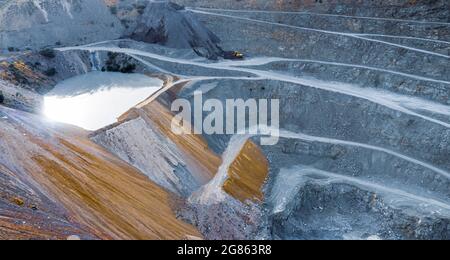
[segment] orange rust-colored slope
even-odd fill
[[[172,132],[171,127],[172,120],[174,116],[167,108],[160,104],[158,100],[155,100],[141,108],[145,115],[144,119],[150,120],[157,125],[160,131],[177,145],[184,154],[188,162],[188,167],[191,168],[191,172],[197,172],[202,173],[206,181],[212,179],[217,172],[218,168],[221,164],[221,158],[215,153],[210,150],[206,141],[201,135],[188,134],[178,135]]]
[[[193,172],[197,172],[201,174],[205,181],[205,183],[212,179],[215,175],[222,162],[222,158],[210,149],[205,139],[200,135],[189,134],[177,135],[172,132],[171,126],[174,115],[164,104],[173,102],[177,97],[178,93],[186,86],[187,82],[175,83],[180,79],[175,76],[170,76],[166,75],[164,79],[163,93],[156,94],[137,106],[136,109],[145,112],[146,118],[157,124],[161,132],[165,135],[177,145],[183,153],[188,164],[188,168]]]
[[[187,168],[201,184],[205,184],[213,178],[222,162],[222,158],[209,148],[205,139],[200,135],[188,134],[178,135],[172,132],[171,126],[174,115],[165,105],[176,99],[179,91],[184,87],[187,82],[175,83],[180,79],[175,76],[165,75],[157,75],[164,83],[160,91],[155,93],[145,100],[129,110],[120,116],[117,123],[91,133],[91,136],[95,136],[99,133],[113,128],[128,121],[135,119],[139,117],[152,126],[157,126],[152,130],[160,132],[161,135],[166,137],[176,145],[182,155]]]
[[[94,237],[105,239],[183,239],[187,236],[202,237],[196,229],[176,218],[171,207],[174,196],[150,181],[137,170],[113,156],[89,140],[85,132],[77,129],[60,126],[34,130],[34,123],[24,127],[23,122],[18,122],[13,119],[17,113],[26,120],[37,121],[36,117],[25,113],[9,111],[11,116],[0,130],[0,135],[4,144],[9,152],[13,159],[24,171],[18,174],[30,178],[44,188],[40,191],[48,194],[57,204],[61,205],[68,213],[67,219],[89,231]],[[33,230],[45,234],[48,230]],[[47,123],[43,120],[36,125]]]
[[[13,239],[66,239],[68,235],[76,234],[84,238],[96,238],[92,235],[80,225],[70,222],[63,210],[40,194],[34,185],[28,183],[6,167],[0,162],[0,240]]]
[[[13,208],[2,208],[0,215],[0,240],[22,239],[20,240],[43,239],[47,240],[54,239],[66,239],[69,235],[74,234],[85,237],[87,236],[95,238],[85,230],[73,224],[65,223],[60,219],[50,218],[43,214],[30,214],[31,209],[22,208],[17,205]],[[59,224],[58,221],[62,221]]]
[[[31,84],[39,84],[50,83],[49,79],[46,76],[25,64],[20,58],[15,58],[17,59],[11,62],[5,61],[0,62],[0,79],[10,82],[16,85],[24,84],[23,80]]]
[[[250,201],[257,202],[263,202],[264,197],[262,189],[268,175],[269,169],[269,163],[261,150],[253,141],[248,140],[234,161],[230,166],[228,172],[228,178],[222,188],[229,194],[242,202]]]

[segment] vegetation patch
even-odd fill
[[[11,52],[16,52],[21,51],[17,48],[13,47],[8,47],[8,51]]]
[[[118,14],[117,13],[117,7],[115,6],[111,6],[110,8],[110,12],[114,15]]]
[[[39,52],[40,55],[49,59],[52,59],[56,57],[55,51],[52,49],[44,49]]]
[[[127,73],[133,73],[136,69],[136,64],[133,63],[131,57],[127,57],[119,56],[119,54],[111,52],[108,52],[108,59],[105,63],[105,67],[102,68],[102,71],[114,72]]]
[[[10,78],[11,78],[13,82],[17,82],[19,84],[25,85],[29,85],[30,83],[26,76],[24,76],[21,70],[22,66],[21,67],[22,63],[11,63],[13,64],[9,64],[8,69],[10,73]]]
[[[24,206],[25,203],[23,199],[16,197],[12,199],[12,202],[18,206],[22,206],[20,207]]]
[[[57,73],[56,69],[54,68],[49,68],[48,70],[44,71],[44,74],[49,77],[52,77],[56,75]]]

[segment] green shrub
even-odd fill
[[[144,5],[138,5],[140,6],[136,6],[137,12],[141,15],[145,12],[146,6]]]
[[[116,15],[117,13],[117,7],[116,6],[112,6],[111,5],[110,10],[113,15]]]
[[[13,47],[9,47],[7,48],[9,52],[16,52],[21,51],[17,48]]]
[[[23,74],[23,72],[18,69],[13,65],[15,64],[9,64],[8,69],[10,73],[13,77],[13,79],[19,83],[24,85],[28,85],[30,83],[28,78]]]
[[[128,63],[124,65],[120,70],[121,73],[133,73],[135,71],[136,67],[136,65],[134,64],[130,64]]]
[[[132,63],[131,63],[129,57],[127,60],[123,61],[118,61],[119,55],[118,53],[108,52],[108,58],[106,62],[105,63],[106,67],[102,68],[102,71],[116,72],[127,73],[133,73],[136,69],[136,65]]]
[[[55,76],[57,73],[56,69],[55,68],[51,68],[47,70],[43,73],[47,76],[50,77],[51,77]]]
[[[47,58],[52,59],[56,57],[55,51],[52,49],[44,49],[39,52],[40,55]]]

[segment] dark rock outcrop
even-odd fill
[[[220,39],[200,22],[195,17],[192,13],[186,11],[184,7],[170,2],[145,2],[138,4],[125,2],[117,4],[117,15],[127,27],[127,34],[132,39],[149,43],[161,44],[168,47],[177,48],[193,48],[199,55],[214,59],[222,55],[222,50],[219,46]]]

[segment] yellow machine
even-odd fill
[[[244,58],[244,54],[238,51],[234,51],[233,54],[236,58]]]
[[[244,54],[238,51],[229,51],[224,53],[224,58],[227,59],[242,59],[244,58]]]

